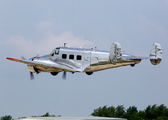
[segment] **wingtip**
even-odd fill
[[[15,61],[21,61],[23,60],[12,58],[7,57],[6,59],[8,60]]]

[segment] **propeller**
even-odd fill
[[[39,57],[39,55],[38,53],[35,57],[35,58],[38,57]]]
[[[66,72],[64,70],[63,74],[62,79],[66,80]]]
[[[33,80],[34,78],[34,76],[33,72],[30,72],[30,79]]]
[[[33,72],[30,72],[30,79],[33,80],[34,78],[34,76]],[[21,56],[22,61],[23,60],[25,60],[27,59],[23,56]],[[38,55],[37,54],[37,56],[38,56]]]
[[[24,56],[21,56],[22,61],[23,60],[26,60]]]

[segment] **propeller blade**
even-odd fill
[[[24,56],[21,56],[22,61],[23,60],[26,60]]]
[[[35,58],[38,57],[39,57],[39,55],[38,53],[35,57]]]
[[[30,79],[33,80],[34,78],[33,72],[30,72]]]
[[[66,80],[66,72],[64,71],[62,78],[62,79]]]

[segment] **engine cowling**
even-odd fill
[[[31,65],[27,65],[28,68],[30,72],[37,73],[38,74],[39,73],[38,69]]]

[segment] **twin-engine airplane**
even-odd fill
[[[72,72],[70,73],[80,72],[85,73],[88,75],[92,75],[94,71],[95,72],[107,69],[113,68],[130,65],[132,67],[141,62],[142,59],[150,59],[150,62],[154,65],[156,65],[160,63],[162,59],[162,49],[160,45],[161,44],[155,43],[153,44],[149,57],[140,57],[128,54],[122,53],[121,46],[119,43],[115,42],[111,45],[110,53],[109,51],[105,51],[94,49],[90,49],[76,48],[66,47],[66,44],[64,44],[64,47],[58,47],[53,50],[50,54],[42,56],[39,56],[33,57],[28,60],[26,60],[23,56],[21,59],[9,58],[7,57],[8,60],[10,60],[27,64],[30,74],[31,79],[34,79],[33,73],[37,73],[38,74],[41,72],[46,72],[50,73],[54,76],[56,76],[59,72],[63,72],[63,79],[66,79],[66,72]]]

